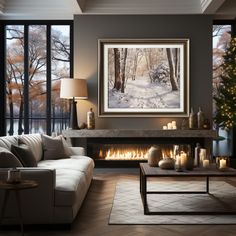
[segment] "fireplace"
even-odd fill
[[[184,140],[177,140],[173,143],[170,142],[170,140],[162,140],[150,138],[111,138],[113,139],[107,138],[92,138],[87,140],[87,154],[94,159],[97,167],[137,167],[139,162],[146,162],[148,158],[148,151],[152,146],[156,146],[160,147],[161,151],[161,157],[173,157],[173,151],[174,145],[179,144],[185,144]]]

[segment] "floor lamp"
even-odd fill
[[[64,78],[66,79],[61,79],[60,92],[60,98],[69,99],[70,99],[71,103],[70,125],[70,128],[73,129],[79,129],[77,115],[77,104],[76,100],[84,99],[88,99],[87,86],[86,80],[82,79],[70,78]]]

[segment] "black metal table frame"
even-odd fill
[[[169,175],[163,176],[164,175],[158,176],[148,175],[144,174],[142,169],[140,166],[140,193],[143,205],[144,211],[144,215],[236,215],[236,211],[150,211],[148,206],[147,199],[147,195],[150,194],[207,194],[211,195],[209,191],[209,181],[210,177],[206,175],[207,176],[195,176],[197,175],[191,176],[174,176],[177,177],[198,177],[202,178],[205,177],[206,179],[206,190],[204,191],[147,191],[147,180],[150,176],[152,178],[159,177],[163,178],[174,177]],[[221,176],[224,177],[228,177],[226,176]],[[231,177],[233,176],[228,176]]]

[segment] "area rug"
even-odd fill
[[[198,224],[236,224],[236,215],[178,215],[178,211],[203,211],[232,210],[236,211],[236,188],[226,182],[220,181],[210,181],[210,191],[211,195],[205,194],[150,194],[147,199],[150,211],[175,211],[177,215],[144,215],[143,211],[143,207],[139,190],[139,182],[135,181],[129,182],[121,182],[117,183],[116,190],[109,219],[109,224],[113,225],[120,224]],[[154,182],[148,183],[147,189],[150,191],[205,191],[205,181],[161,181],[159,182]]]

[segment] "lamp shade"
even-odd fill
[[[79,79],[63,78],[65,79],[61,79],[60,93],[60,97],[62,98],[71,99],[75,98],[76,99],[87,99],[88,97],[87,88],[87,84],[85,79]]]

